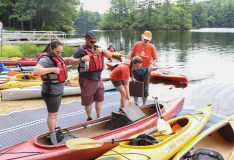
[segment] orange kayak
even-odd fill
[[[158,70],[155,70],[151,72],[151,76],[150,78],[160,79],[164,79],[169,80],[183,82],[188,82],[188,78],[185,76],[179,74],[173,73],[172,72],[161,69],[156,69]]]

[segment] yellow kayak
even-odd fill
[[[185,154],[189,152],[191,156],[195,157],[195,156],[199,155],[200,157],[198,158],[206,159],[206,154],[203,153],[212,153],[219,156],[221,155],[225,160],[233,160],[234,158],[234,115],[232,115],[232,116],[218,123],[207,129],[191,141],[185,146],[183,148],[181,151],[177,153],[173,160],[181,160],[185,159]],[[199,154],[202,150],[203,154]],[[223,158],[219,157],[220,160]],[[193,151],[190,150],[193,148]]]
[[[38,85],[42,84],[42,80],[41,80],[40,76],[35,76],[32,74],[18,74],[14,76],[13,76],[0,79],[0,90],[4,89],[15,88],[25,87]]]
[[[152,134],[156,140],[149,137],[140,139],[139,137],[144,134],[132,136],[132,138],[139,138],[131,141],[127,141],[119,143],[119,146],[109,151],[97,159],[100,160],[107,160],[112,158],[114,160],[146,160],[150,159],[155,160],[167,160],[171,158],[182,148],[196,136],[202,129],[209,119],[212,113],[213,105],[210,105],[206,107],[180,117],[178,117],[168,121],[172,129],[172,133],[167,135],[161,134],[157,131]]]

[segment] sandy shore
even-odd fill
[[[4,114],[8,113],[12,111],[18,111],[26,108],[29,109],[45,106],[43,107],[47,106],[46,105],[43,99],[41,98],[37,99],[24,100],[12,101],[0,101],[0,114]],[[72,96],[62,97],[62,103],[68,102],[74,100],[80,100],[80,96],[76,95],[77,96]]]

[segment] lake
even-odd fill
[[[193,29],[189,31],[152,31],[153,37],[151,42],[156,48],[158,57],[158,61],[154,66],[172,66],[173,68],[169,70],[175,73],[185,75],[189,78],[189,83],[185,84],[177,82],[158,80],[151,80],[149,92],[151,97],[156,94],[160,102],[165,101],[180,97],[185,97],[185,106],[189,106],[197,108],[201,108],[211,104],[215,105],[213,112],[219,114],[227,116],[234,114],[234,109],[232,109],[234,102],[234,75],[231,70],[234,69],[234,28],[203,28],[201,29]],[[126,51],[121,53],[127,55],[130,53],[133,46],[136,42],[141,40],[141,34],[145,31],[133,31],[135,30],[127,31],[106,31],[94,30],[97,34],[99,38],[97,44],[107,49],[109,43],[113,44],[117,51]],[[82,37],[83,38],[88,30],[76,30],[74,38]]]

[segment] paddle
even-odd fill
[[[123,51],[118,51],[121,52],[125,52],[125,50]]]
[[[171,127],[168,122],[166,122],[164,121],[164,117],[162,115],[160,107],[157,100],[158,99],[155,95],[154,101],[155,99],[155,104],[157,111],[158,115],[158,119],[157,126],[158,131],[162,132],[166,134],[168,134],[172,133],[172,131]]]
[[[76,139],[71,139],[67,141],[66,140],[66,145],[68,148],[80,150],[83,149],[95,148],[100,147],[104,144],[108,143],[112,143],[126,141],[135,140],[136,138],[121,139],[117,140],[112,139],[111,141],[99,141],[88,138],[74,138]],[[159,134],[157,135],[151,135],[154,137],[163,136],[166,134]],[[170,134],[174,134],[176,133],[172,133]]]
[[[15,76],[17,74],[23,74],[21,72],[15,71],[9,71],[7,74],[7,76]]]

